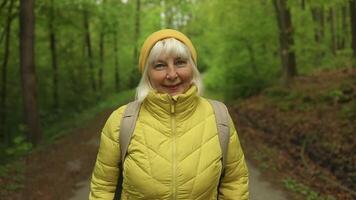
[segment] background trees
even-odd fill
[[[302,75],[319,68],[332,68],[344,66],[352,66],[352,26],[352,15],[351,10],[353,1],[345,0],[321,1],[287,1],[277,0],[265,1],[261,0],[249,1],[242,0],[236,1],[223,0],[219,1],[203,1],[194,1],[192,16],[184,30],[191,34],[199,52],[199,66],[207,70],[205,83],[208,90],[223,91],[225,97],[232,98],[252,95],[273,82],[281,80],[285,82],[290,82],[292,77],[299,73]]]
[[[0,136],[2,145],[9,146],[16,137],[23,136],[26,131],[40,130],[39,126],[30,124],[40,124],[45,138],[50,136],[46,127],[53,125],[56,121],[93,106],[111,94],[134,86],[138,84],[137,64],[139,48],[145,38],[151,33],[161,28],[174,28],[186,33],[190,36],[198,51],[198,66],[204,77],[207,90],[220,93],[227,98],[234,99],[254,95],[270,84],[283,80],[287,84],[298,74],[306,74],[317,68],[330,68],[352,66],[352,60],[355,56],[356,45],[355,0],[314,1],[262,0],[241,0],[237,1],[225,0],[186,0],[182,1],[168,0],[153,1],[139,0],[118,1],[114,0],[80,0],[76,1],[64,0],[50,0],[38,1],[34,4],[28,1],[24,4],[18,0],[1,0],[0,5],[0,47],[1,67]],[[33,5],[34,19],[34,36],[25,37],[24,33],[20,38],[17,33],[31,30],[31,23],[22,21],[32,19],[19,17],[29,5]],[[36,89],[38,93],[38,108],[36,108]],[[20,65],[29,70],[20,71]],[[22,108],[23,104],[27,104],[25,112]],[[36,115],[39,116],[40,123],[36,122]],[[39,141],[35,135],[33,143]],[[28,41],[28,49],[23,45]],[[21,77],[25,80],[21,86]],[[36,87],[34,80],[38,80]]]

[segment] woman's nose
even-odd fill
[[[167,79],[173,79],[177,78],[177,73],[176,69],[174,65],[169,65],[167,69]]]

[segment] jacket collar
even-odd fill
[[[168,115],[175,115],[179,118],[183,119],[190,116],[195,110],[197,106],[199,97],[197,93],[197,87],[193,84],[185,93],[173,96],[166,93],[159,93],[154,90],[149,92],[149,93],[143,102],[143,104],[149,112],[150,112],[156,117],[165,117]]]

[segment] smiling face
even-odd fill
[[[178,56],[173,54],[161,53],[154,62],[151,63],[148,67],[148,77],[151,84],[154,89],[161,93],[167,93],[172,96],[183,93],[188,90],[192,82],[193,76],[193,70],[191,62],[186,58]]]

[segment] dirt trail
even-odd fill
[[[249,172],[250,176],[250,200],[264,200],[268,199],[279,200],[287,200],[286,194],[281,190],[275,187],[269,182],[263,179],[259,170],[254,166],[250,163],[248,163]],[[68,200],[83,200],[88,198],[89,190],[89,180],[85,180],[80,182],[76,185],[79,187],[75,192],[74,195]]]
[[[83,124],[84,128],[80,128],[72,131],[64,137],[51,146],[33,153],[25,159],[26,165],[26,182],[23,192],[14,192],[7,194],[3,198],[0,194],[0,199],[4,199],[15,200],[19,199],[38,200],[83,200],[88,199],[89,187],[89,180],[94,164],[98,147],[100,132],[111,111],[107,111],[100,114],[88,124]],[[249,163],[250,177],[250,186],[251,200],[269,199],[280,200],[287,199],[283,191],[278,189],[265,180],[258,169]]]
[[[253,163],[248,162],[249,173],[250,179],[250,186],[249,184],[250,192],[250,200],[263,200],[267,199],[280,200],[284,200],[289,199],[283,190],[280,189],[275,186],[270,182],[265,179],[261,174],[260,170],[252,164]],[[85,179],[84,179],[76,184],[76,189],[73,194],[69,199],[70,200],[81,200],[86,199],[88,198],[89,190],[89,181],[90,177],[89,177]]]

